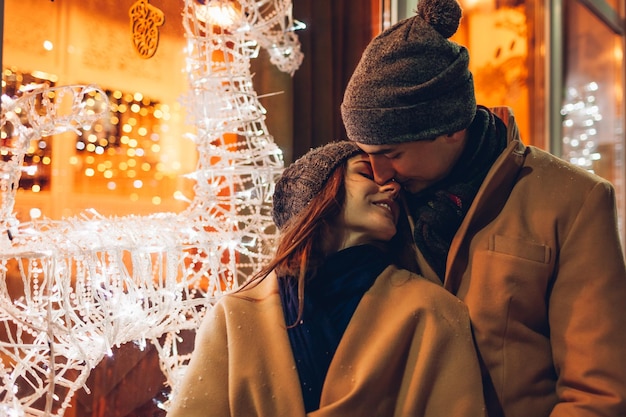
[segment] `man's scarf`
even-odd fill
[[[445,179],[416,194],[408,195],[407,202],[415,224],[414,235],[415,243],[438,276],[443,281],[445,274],[446,260],[451,243],[490,168],[507,145],[507,133],[505,124],[485,108],[479,105],[474,121],[468,129],[468,141],[457,164]]]

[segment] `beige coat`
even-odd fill
[[[626,270],[617,228],[614,190],[609,182],[565,163],[546,152],[521,144],[513,117],[502,108],[496,111],[508,125],[509,145],[490,171],[452,242],[448,257],[444,287],[467,303],[480,356],[488,372],[484,379],[489,417],[626,417]],[[422,260],[423,273],[432,277]]]
[[[330,366],[323,389],[319,411],[309,413],[309,417],[484,417],[481,379],[471,335],[466,307],[457,299],[437,285],[406,271],[389,266],[377,279],[373,286],[365,293],[346,330]],[[195,350],[180,389],[179,397],[174,399],[168,417],[253,417],[304,417],[305,413],[298,376],[286,330],[275,276],[271,275],[258,286],[235,295],[224,296],[208,313],[197,335]]]

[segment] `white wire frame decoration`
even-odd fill
[[[234,288],[268,259],[276,233],[270,214],[274,181],[284,168],[282,153],[265,127],[265,111],[253,89],[250,63],[262,47],[269,52],[272,64],[292,75],[299,67],[303,58],[295,31],[303,26],[292,18],[291,0],[228,1],[218,0],[185,0],[182,15],[187,41],[187,72],[189,89],[184,101],[196,132],[190,136],[197,146],[198,155],[193,196],[182,213],[156,213],[145,216],[103,216],[92,210],[61,220],[40,219],[21,223],[14,214],[15,196],[26,151],[31,140],[71,130],[78,133],[110,111],[106,94],[96,86],[77,85],[35,89],[17,97],[2,97],[2,141],[0,145],[0,408],[0,416],[63,416],[77,390],[86,387],[88,374],[112,349],[126,343],[155,344],[172,398],[190,357],[178,353],[181,331],[196,328],[207,309],[225,292]],[[225,19],[215,20],[213,7],[226,12]],[[212,62],[216,52],[225,58],[222,62]]]

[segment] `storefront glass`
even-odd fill
[[[561,156],[572,163],[597,174],[611,181],[617,190],[619,212],[622,216],[622,237],[624,228],[623,214],[625,209],[624,148],[624,63],[623,36],[614,32],[606,25],[581,2],[570,1],[565,9],[564,28],[564,58],[565,62],[563,100],[561,111],[562,119]]]

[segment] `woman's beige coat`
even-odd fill
[[[347,328],[330,365],[322,393],[320,409],[307,415],[313,417],[484,417],[481,378],[472,338],[466,306],[439,286],[406,271],[389,266],[377,279],[374,285],[364,295]],[[285,326],[276,278],[273,273],[257,286],[234,295],[224,296],[207,314],[197,335],[195,350],[168,417],[304,417],[305,413],[298,376]]]
[[[486,367],[485,384],[489,417],[626,417],[626,270],[618,232],[614,190],[610,183],[581,169],[573,167],[546,152],[521,144],[513,116],[503,108],[494,110],[508,125],[509,145],[490,171],[452,242],[448,257],[444,287],[467,303],[481,360]],[[423,273],[429,274],[422,261]]]

